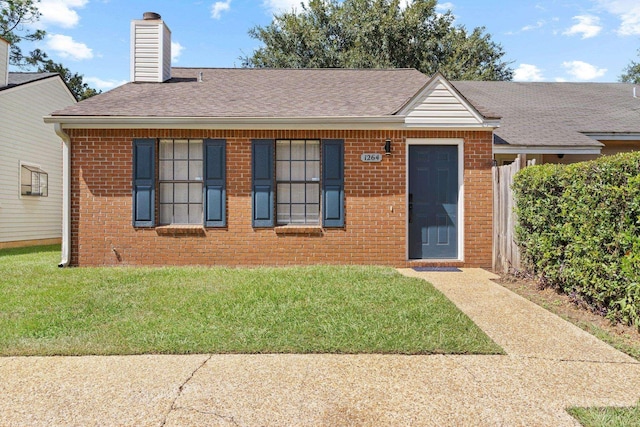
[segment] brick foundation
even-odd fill
[[[398,267],[432,265],[445,266],[490,267],[492,255],[492,185],[491,180],[492,132],[432,131],[275,131],[215,130],[73,129],[68,131],[71,139],[72,167],[72,213],[71,264],[82,266],[113,265],[216,265],[239,266],[325,264],[378,264]],[[132,138],[223,138],[227,140],[227,228],[159,227],[155,229],[137,229],[132,226]],[[301,228],[297,230],[261,229],[251,227],[251,140],[259,138],[288,139],[312,139],[336,138],[345,140],[345,227],[340,229]],[[464,138],[465,244],[464,262],[447,262],[407,261],[406,248],[406,138]],[[361,153],[381,153],[386,138],[392,139],[392,156],[384,156],[382,163],[365,163],[360,160]]]

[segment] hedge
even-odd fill
[[[596,160],[563,166],[547,164],[525,168],[516,175],[513,186],[518,223],[516,227],[516,239],[520,247],[524,265],[540,278],[543,285],[558,289],[614,321],[640,326],[640,153],[624,153],[619,155],[603,157]]]

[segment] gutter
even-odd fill
[[[126,129],[141,127],[148,129],[286,129],[336,129],[398,129],[404,124],[404,117],[396,116],[346,117],[195,117],[167,117],[115,116],[44,116],[45,123],[63,123],[66,129],[80,128],[85,129],[99,128]]]
[[[62,218],[62,247],[61,260],[57,267],[68,267],[71,257],[71,214],[70,210],[71,206],[71,141],[69,136],[63,129],[61,123],[55,123],[54,126],[55,133],[63,140],[63,188],[62,203],[63,207]]]
[[[50,116],[44,116],[45,123],[64,124],[65,129],[130,129],[134,128],[155,129],[210,129],[273,130],[387,130],[427,129],[432,130],[484,130],[498,127],[500,122],[492,120],[486,120],[480,123],[415,123],[407,122],[407,117],[398,115],[384,116],[350,117],[340,116],[314,117],[229,117],[225,118],[215,117],[151,117],[129,116]]]

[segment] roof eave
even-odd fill
[[[601,146],[525,146],[509,145],[493,144],[493,154],[563,154],[586,155],[599,155],[601,152]]]
[[[294,129],[312,130],[317,129],[354,130],[384,130],[388,129],[399,130],[405,129],[454,130],[492,130],[500,126],[498,121],[485,121],[480,124],[471,123],[467,124],[413,124],[405,122],[406,117],[397,115],[386,116],[302,117],[154,117],[124,116],[65,116],[51,115],[44,118],[45,123],[54,123],[59,124],[66,129],[95,129],[99,128],[122,129],[136,128],[155,129],[261,129],[269,130]]]
[[[600,141],[636,141],[640,140],[640,132],[582,132],[587,136],[595,140]]]
[[[405,123],[404,128],[411,129],[419,129],[442,130],[494,130],[500,127],[500,120],[485,120],[480,123],[471,123],[467,124],[459,123],[427,123],[429,124],[421,123]]]
[[[321,129],[398,128],[404,124],[404,117],[390,116],[356,117],[151,117],[129,116],[61,116],[51,115],[44,118],[45,123],[60,123],[65,129],[82,128],[119,128],[186,129],[285,129],[293,127],[298,128]]]

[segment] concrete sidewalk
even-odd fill
[[[532,426],[579,426],[564,410],[569,406],[634,405],[640,398],[640,363],[619,352],[559,318],[490,281],[491,273],[474,269],[456,273],[421,273],[402,269],[403,274],[428,279],[464,311],[507,352],[507,356],[445,356],[343,355],[225,355],[21,358],[0,358],[0,426],[76,425],[223,426],[413,425],[418,426]]]

